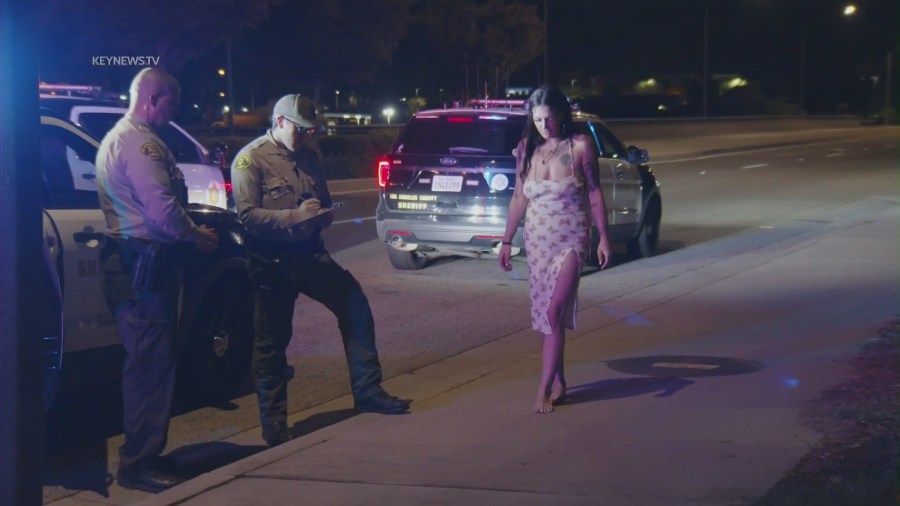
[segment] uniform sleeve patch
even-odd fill
[[[241,154],[235,159],[234,166],[235,170],[241,171],[245,170],[250,167],[252,162],[250,156],[246,154]]]
[[[162,150],[158,143],[154,141],[148,141],[141,145],[140,150],[141,154],[153,160],[159,160],[163,158]]]

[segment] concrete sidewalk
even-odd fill
[[[51,504],[58,506],[137,503],[150,505],[365,504],[501,504],[718,505],[747,504],[773,486],[819,439],[799,419],[804,404],[845,379],[846,369],[836,362],[853,356],[872,331],[897,313],[900,302],[898,255],[898,202],[895,196],[873,198],[635,262],[581,278],[578,330],[567,334],[567,372],[571,402],[544,416],[531,413],[540,365],[540,339],[528,329],[390,380],[385,384],[388,391],[414,399],[412,413],[403,416],[355,415],[346,408],[353,404],[349,395],[289,416],[293,434],[306,434],[278,448],[261,450],[258,428],[209,444],[207,454],[251,455],[214,470],[202,447],[178,454],[179,463],[197,478],[156,496],[111,486],[106,494],[84,491]],[[703,143],[707,153],[687,153],[682,139],[628,140],[650,150],[657,164],[666,164],[685,156],[718,156],[719,149],[774,147],[785,143],[784,132],[735,137],[725,134]],[[352,180],[333,183],[334,193],[372,192],[372,180]],[[790,135],[788,143],[822,142],[822,133]]]
[[[896,198],[873,198],[833,209],[812,219],[794,220],[618,267],[600,276],[583,277],[578,330],[570,333],[566,353],[571,402],[544,416],[531,413],[540,362],[539,343],[532,331],[525,330],[387,382],[386,389],[414,398],[412,413],[403,416],[357,415],[203,475],[140,503],[145,505],[372,504],[433,505],[727,505],[746,504],[763,495],[817,443],[819,437],[801,422],[802,408],[825,389],[846,380],[847,368],[841,361],[850,358],[878,326],[895,315],[900,304],[898,253],[898,203]],[[347,397],[290,417],[293,424],[345,408],[351,402]],[[601,296],[605,287],[628,278],[635,285],[610,299]],[[634,279],[653,275],[652,283]]]

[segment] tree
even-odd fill
[[[467,66],[484,68],[492,71],[498,68],[510,73],[514,73],[543,53],[544,43],[544,24],[537,14],[537,7],[509,0],[421,0],[414,22],[416,38],[404,42],[421,48],[422,64],[431,66],[436,73],[446,77],[458,76],[463,68]]]
[[[71,81],[84,80],[93,84],[110,84],[135,73],[136,68],[120,68],[98,65],[95,56],[150,56],[159,58],[159,65],[176,74],[189,62],[202,56],[223,42],[227,37],[258,26],[268,16],[271,6],[285,0],[130,0],[126,2],[107,0],[46,0],[39,4],[39,15],[42,80]]]
[[[279,63],[259,59],[253,66],[257,68],[256,75],[267,74],[268,87],[278,88],[279,92],[298,89],[302,84],[314,88],[313,94],[316,99],[325,86],[341,88],[371,81],[380,70],[391,62],[399,41],[406,31],[409,9],[414,0],[331,0],[324,1],[291,2],[278,9],[262,29],[248,36],[244,43],[274,57]],[[282,35],[274,37],[268,36],[269,31]],[[278,65],[278,69],[272,69],[272,65]]]

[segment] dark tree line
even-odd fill
[[[543,54],[543,24],[536,7],[517,0],[242,0],[46,0],[40,4],[41,78],[45,81],[102,85],[123,88],[136,69],[95,65],[94,56],[143,55],[159,57],[161,65],[177,75],[199,80],[198,86],[220,87],[214,70],[225,65],[225,41],[231,38],[236,84],[264,97],[300,89],[317,95],[338,88],[365,87],[389,71],[397,78],[432,82],[461,80],[465,66],[514,72]],[[403,57],[403,69],[395,65],[397,56]]]

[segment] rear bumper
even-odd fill
[[[476,217],[458,216],[417,215],[413,218],[376,217],[377,236],[384,242],[391,243],[399,239],[406,244],[443,250],[488,251],[502,241],[506,226],[506,218],[486,218],[482,220]],[[512,243],[517,246],[523,246],[521,226]]]

